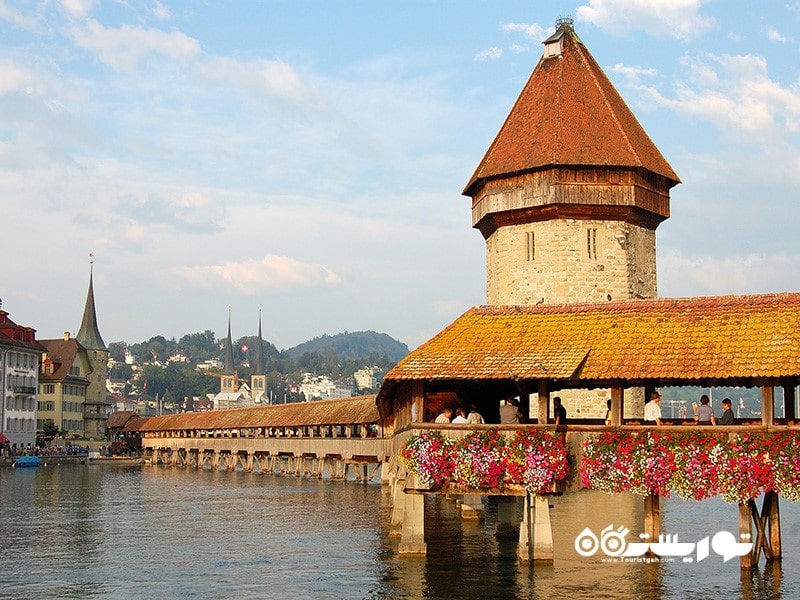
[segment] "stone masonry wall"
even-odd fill
[[[553,220],[498,228],[486,241],[487,303],[493,305],[588,302],[655,297],[657,292],[655,243],[655,231],[620,221],[577,220]]]
[[[500,227],[486,241],[487,287],[487,303],[496,305],[589,302],[657,297],[655,231],[620,221],[568,220],[563,219]],[[550,394],[560,396],[569,416],[576,418],[604,418],[606,410],[606,400],[610,398],[610,389],[591,390],[564,390]],[[624,418],[643,418],[644,394],[641,388],[625,389]],[[536,399],[532,397],[532,406],[536,407]]]

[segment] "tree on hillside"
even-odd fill
[[[212,358],[219,356],[219,344],[213,331],[206,330],[200,333],[187,334],[181,337],[178,343],[178,348],[194,363],[201,363]]]

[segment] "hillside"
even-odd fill
[[[307,352],[324,354],[333,351],[341,358],[362,358],[376,355],[380,356],[385,355],[391,362],[397,362],[406,356],[409,352],[407,345],[385,334],[371,331],[347,332],[334,335],[324,335],[285,350],[284,355],[291,357],[298,357]]]

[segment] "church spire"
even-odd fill
[[[82,321],[76,339],[84,348],[92,350],[107,350],[98,328],[95,306],[93,288],[93,254],[90,252],[90,275],[89,286]]]
[[[223,374],[228,375],[235,375],[234,362],[234,358],[232,346],[231,325],[231,307],[229,304],[228,309],[228,327],[226,345],[224,357]]]
[[[259,310],[258,340],[255,350],[253,370],[253,375],[265,375],[265,367],[263,351],[262,326],[261,310]]]

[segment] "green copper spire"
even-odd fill
[[[95,306],[93,288],[93,254],[90,254],[90,278],[88,292],[82,320],[76,339],[85,348],[91,350],[107,350],[98,328]]]

